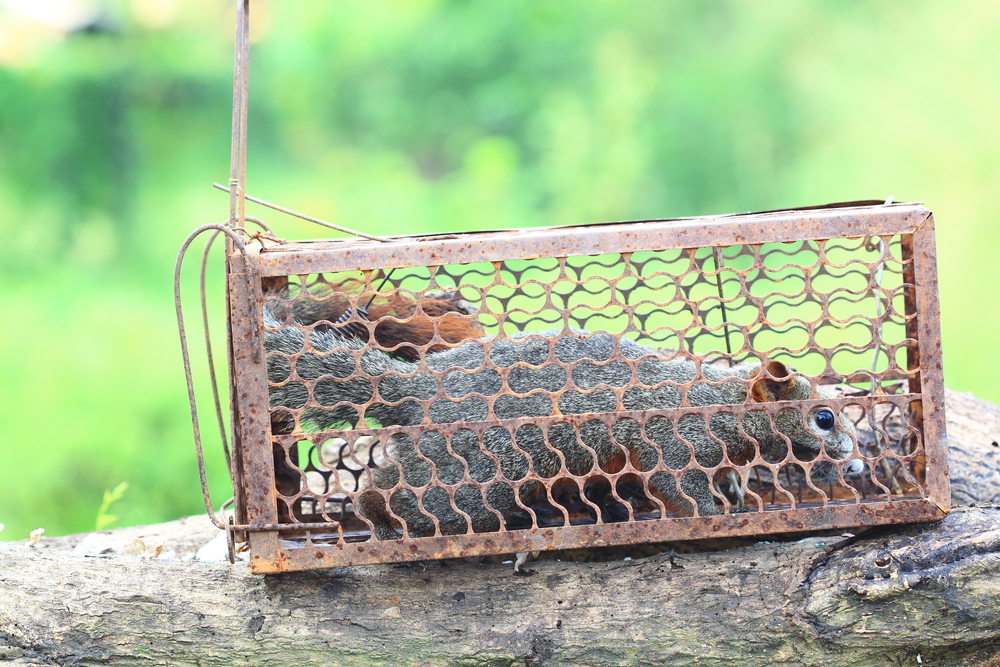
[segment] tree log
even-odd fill
[[[946,407],[952,503],[954,507],[985,502],[1000,506],[1000,406],[976,398],[971,394],[946,391]]]
[[[446,561],[400,566],[372,566],[266,576],[250,575],[245,564],[208,563],[185,559],[216,533],[206,519],[194,517],[160,525],[107,531],[109,537],[126,543],[141,534],[147,547],[163,537],[176,558],[141,558],[137,555],[81,556],[71,551],[85,536],[41,540],[35,548],[23,543],[0,543],[0,658],[16,665],[429,665],[691,665],[1000,665],[1000,507],[967,505],[998,499],[1000,407],[949,392],[948,409],[955,510],[939,523],[877,528],[857,536],[794,537],[794,541],[767,541],[721,550],[710,542],[690,543],[644,558],[645,549],[593,551],[616,559],[597,562],[537,561],[525,575],[516,575],[509,563]]]

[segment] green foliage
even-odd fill
[[[112,490],[105,490],[102,503],[98,510],[94,530],[99,531],[103,530],[111,524],[119,520],[120,517],[108,514],[111,504],[121,499],[128,487],[128,482],[122,482]]]
[[[329,220],[377,234],[404,234],[723,213],[886,196],[927,202],[937,215],[946,378],[949,386],[1000,401],[993,372],[1000,360],[992,332],[1000,328],[996,298],[1000,269],[993,259],[1000,234],[994,196],[1000,165],[999,5],[982,0],[852,3],[811,0],[666,2],[518,0],[503,2],[351,0],[323,3],[253,1],[248,192]],[[209,184],[228,179],[233,3],[220,0],[109,3],[104,28],[59,36],[0,7],[0,305],[6,320],[0,331],[0,518],[7,523],[4,539],[22,539],[39,524],[52,534],[89,529],[105,488],[126,477],[134,489],[120,515],[123,523],[153,522],[202,511],[169,287],[176,248],[194,226],[226,219],[229,201]],[[207,471],[215,505],[231,495],[217,430],[203,413]],[[327,230],[257,210],[285,238],[325,236]],[[204,364],[195,360],[201,398],[210,401]],[[215,260],[212,312],[220,315],[222,297]]]

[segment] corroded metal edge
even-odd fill
[[[347,242],[325,242],[266,245],[260,256],[262,277],[345,271],[534,259],[541,257],[581,256],[678,248],[707,247],[912,233],[924,223],[930,213],[925,207],[917,205],[893,205],[856,208],[760,214],[742,216],[608,224],[582,228],[528,229],[518,232],[460,234],[425,239],[402,237],[387,244],[353,239]]]
[[[260,574],[384,563],[394,563],[533,551],[612,546],[654,542],[799,532],[820,529],[834,529],[911,522],[928,522],[943,519],[947,513],[929,499],[856,504],[846,506],[785,509],[760,513],[748,512],[714,517],[682,518],[626,523],[541,528],[506,532],[432,537],[383,542],[367,542],[326,546],[313,545],[289,549],[278,547],[275,559],[253,550],[250,560],[251,572]]]
[[[946,423],[939,302],[933,215],[928,211],[917,230],[912,235],[913,266],[917,317],[917,336],[922,400],[921,404],[926,462],[925,486],[931,500],[944,512],[949,511],[951,499],[948,467]]]
[[[228,285],[231,298],[229,315],[233,340],[231,364],[234,393],[231,397],[234,417],[234,455],[244,474],[244,488],[233,488],[237,504],[245,509],[246,521],[253,526],[277,521],[274,463],[271,450],[270,425],[266,365],[262,338],[252,336],[254,325],[262,320],[262,299],[247,288],[247,271],[256,285],[260,286],[259,269],[257,265],[258,248],[247,248],[248,264],[240,253],[229,253],[228,258]],[[250,550],[273,558],[277,557],[277,538],[275,534],[262,532],[249,532]]]

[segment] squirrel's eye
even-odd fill
[[[821,409],[815,413],[815,422],[818,428],[825,430],[830,430],[834,428],[835,422],[834,414],[828,409]]]

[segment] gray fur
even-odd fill
[[[698,366],[686,357],[666,358],[661,351],[603,333],[542,331],[501,340],[479,339],[426,357],[426,371],[327,329],[307,332],[313,351],[298,356],[293,379],[288,356],[301,353],[307,333],[296,327],[286,327],[267,314],[266,344],[271,407],[302,408],[308,403],[310,381],[315,406],[302,417],[320,430],[359,422],[361,414],[383,426],[424,424],[424,410],[414,400],[430,400],[441,390],[445,396],[429,404],[427,417],[431,425],[486,421],[491,400],[496,418],[549,417],[557,408],[548,392],[558,393],[558,411],[564,415],[618,412],[616,389],[623,389],[622,406],[627,412],[680,407],[685,393],[690,407],[746,404],[749,382],[761,372],[760,363],[746,363],[729,368],[701,365],[702,380],[684,388],[697,376]],[[837,429],[822,436],[804,424],[800,410],[788,408],[774,414],[775,431],[765,411],[747,411],[742,420],[743,431],[758,443],[744,437],[734,414],[721,412],[710,417],[708,430],[701,416],[688,413],[673,423],[666,417],[650,417],[644,430],[635,419],[621,418],[609,430],[598,421],[584,422],[578,433],[570,424],[555,424],[546,435],[534,424],[519,427],[513,437],[504,427],[487,428],[481,442],[470,429],[452,435],[450,451],[443,436],[429,425],[417,442],[405,435],[392,436],[386,446],[393,463],[373,471],[374,487],[391,491],[402,478],[423,497],[405,488],[390,493],[390,510],[405,522],[411,536],[434,534],[436,517],[443,535],[468,532],[467,514],[474,532],[498,531],[502,519],[509,525],[533,509],[523,499],[541,487],[536,481],[523,482],[520,501],[512,484],[529,476],[548,479],[564,471],[577,476],[600,474],[602,464],[624,453],[639,472],[654,470],[661,460],[672,471],[690,465],[692,450],[698,465],[712,469],[723,461],[723,442],[731,459],[752,460],[758,447],[763,459],[773,462],[785,459],[789,440],[801,460],[814,459],[825,440],[828,455],[841,460],[853,452],[854,426],[842,415]],[[692,515],[692,498],[701,516],[719,515],[708,474],[691,469],[680,475],[680,491],[673,473],[658,471],[647,482],[672,511]],[[397,538],[381,494],[371,489],[361,494],[360,513],[374,523],[378,540]],[[793,375],[783,386],[785,400],[811,399],[813,391],[809,381]],[[609,361],[618,345],[623,357],[635,363],[636,373],[624,360]],[[451,504],[445,486],[454,488],[455,504]],[[485,492],[468,481],[486,485]]]

